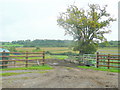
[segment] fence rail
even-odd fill
[[[109,69],[111,67],[116,68],[120,68],[120,55],[109,55],[111,54],[105,55],[100,55],[98,52],[97,54],[97,59],[96,64],[97,68],[102,67],[107,67]],[[102,66],[102,64],[103,64],[103,65]]]
[[[40,64],[44,65],[45,63],[45,52],[44,51],[38,52],[27,52],[29,51],[23,52],[8,52],[2,51],[4,52],[0,52],[1,56],[0,57],[1,58],[0,63],[1,63],[0,66],[2,66],[2,68],[5,66],[14,66],[25,65],[25,67],[28,67],[28,65],[36,65],[34,64],[39,65]],[[36,64],[35,62],[36,60]],[[35,55],[36,54],[38,55]]]
[[[69,59],[72,59],[70,60],[74,62],[75,60],[79,62],[80,65],[93,66],[98,67],[96,68],[103,67],[107,67],[108,69],[113,68],[120,68],[120,55],[113,55],[107,54],[109,55],[104,54],[100,54],[99,53],[95,54],[85,54],[78,56],[69,56]]]

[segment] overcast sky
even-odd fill
[[[0,0],[0,37],[0,41],[8,41],[19,40],[23,40],[32,39],[30,40],[39,39],[58,39],[65,40],[72,39],[72,37],[68,35],[67,36],[63,35],[65,34],[65,30],[61,28],[57,25],[57,16],[59,16],[59,12],[64,12],[68,6],[74,3],[75,1],[75,5],[76,5],[80,8],[84,8],[84,9],[88,8],[88,3],[91,4],[99,4],[102,6],[107,4],[108,5],[107,10],[114,18],[118,18],[118,1],[120,0]],[[104,36],[110,41],[111,40],[118,40],[118,21],[111,23],[111,27],[109,29],[113,31],[109,34]]]

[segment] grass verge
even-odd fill
[[[42,66],[36,66],[28,67],[24,67],[12,68],[8,68],[0,69],[1,70],[48,70],[53,69],[53,67],[46,65]]]
[[[32,72],[21,72],[19,73],[9,72],[7,73],[0,73],[0,75],[5,76],[9,76],[16,75],[29,73],[34,73]],[[47,73],[49,71],[41,71],[39,72],[33,72],[36,73]]]
[[[0,75],[5,76],[9,76],[22,74],[31,73],[33,72],[23,72],[19,73],[9,72],[7,73],[0,73]]]
[[[86,69],[90,69],[95,70],[104,71],[113,72],[120,73],[120,70],[116,69],[110,69],[98,68],[93,67],[81,66],[77,66],[77,67]]]

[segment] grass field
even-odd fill
[[[22,47],[24,45],[14,44],[10,44],[12,45],[8,44],[10,45],[5,44],[7,45],[1,45],[4,47],[13,47],[11,46],[18,47]]]
[[[43,51],[48,51],[55,54],[63,53],[67,52],[78,53],[78,51],[74,51],[71,49],[67,47],[40,47],[40,50]],[[111,48],[108,47],[104,48],[100,48],[97,50],[99,53],[106,54],[118,54],[118,48],[117,47],[113,47]],[[48,59],[65,59],[69,57],[66,55],[52,55],[46,54],[45,58]],[[29,47],[23,47],[21,48],[16,48],[17,51],[20,52],[18,51],[25,52],[26,51],[31,52],[37,48],[35,48],[31,47],[33,48]]]
[[[78,51],[74,51],[71,49],[67,47],[41,47],[39,48],[43,51],[44,49],[44,51],[48,51],[52,53],[62,53],[67,52],[78,53]],[[107,54],[118,54],[118,48],[116,47],[107,47],[103,48],[99,48],[97,51],[97,52]],[[25,47],[23,48],[16,48],[17,51],[27,51],[31,52],[37,48],[26,47],[28,48]]]
[[[98,51],[99,53],[112,54],[118,54],[118,47],[106,47],[104,48],[99,48]]]
[[[78,51],[74,51],[71,49],[67,47],[40,47],[41,51],[48,51],[52,53],[62,53],[67,52],[78,53]],[[17,51],[27,51],[31,52],[37,48],[26,47],[28,48],[24,47],[22,48],[16,48]]]

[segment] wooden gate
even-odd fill
[[[45,52],[44,51],[38,52],[31,52],[25,51],[27,52],[7,52],[3,51],[5,52],[1,52],[0,53],[2,53],[2,56],[0,56],[2,59],[3,60],[0,60],[1,63],[2,61],[2,64],[0,66],[4,67],[5,66],[20,66],[23,65],[21,66],[25,65],[25,67],[28,67],[28,65],[38,65],[42,64],[44,67],[45,61]]]

